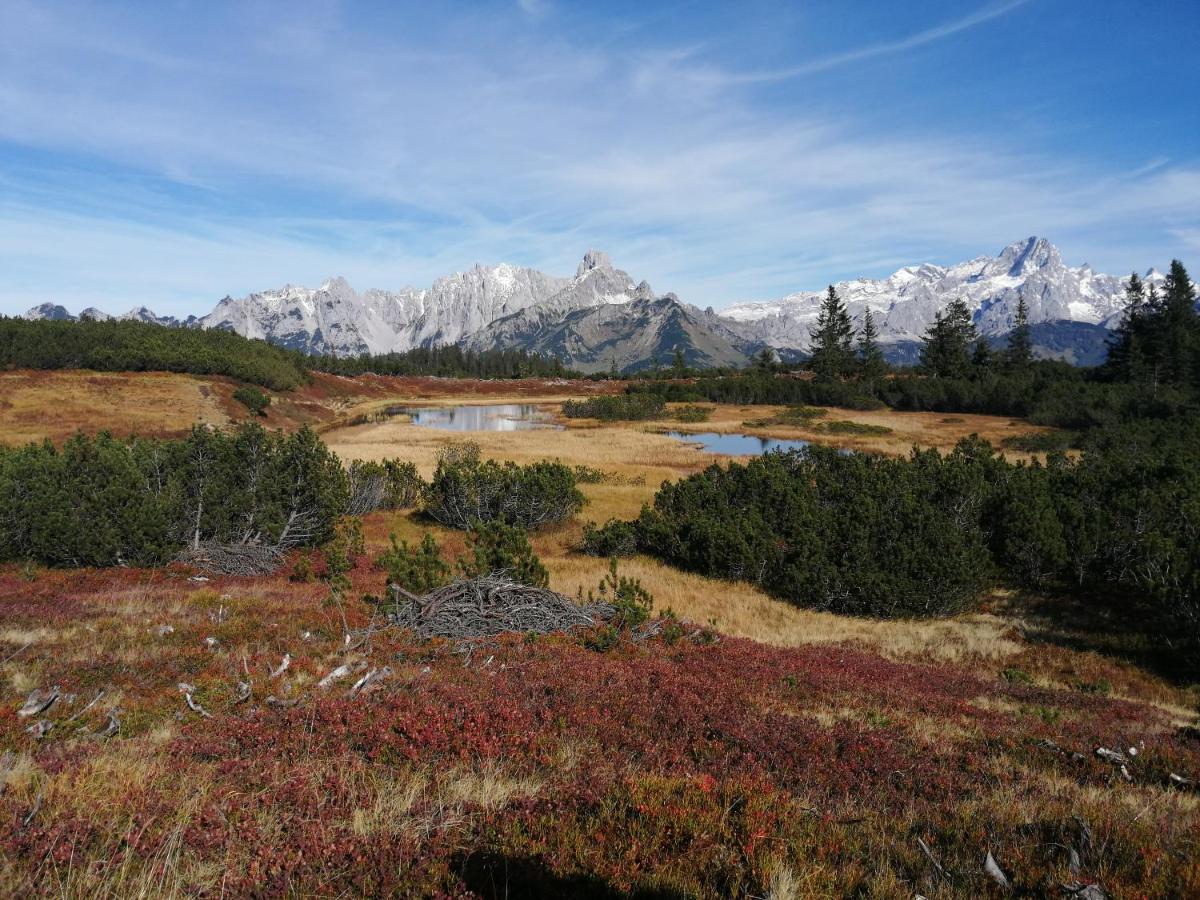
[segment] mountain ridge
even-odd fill
[[[456,344],[472,350],[519,349],[556,355],[568,365],[589,372],[612,367],[630,371],[669,361],[678,349],[692,365],[741,365],[765,346],[791,358],[806,351],[824,291],[799,291],[774,300],[736,303],[721,311],[689,305],[670,292],[659,296],[644,279],[638,283],[601,251],[589,249],[570,278],[505,263],[488,267],[480,265],[436,279],[430,287],[356,291],[343,277],[330,278],[314,289],[293,284],[236,298],[225,296],[208,315],[180,320],[140,307],[115,317],[94,308],[83,310],[78,318],[138,320],[160,325],[225,329],[308,353],[344,356]],[[895,361],[907,361],[937,312],[957,296],[967,301],[981,334],[994,341],[1012,329],[1019,301],[1025,299],[1031,321],[1048,340],[1041,352],[1080,363],[1103,358],[1103,335],[1120,319],[1126,279],[1066,265],[1057,246],[1037,236],[1007,245],[995,256],[981,256],[948,266],[928,262],[900,268],[886,278],[846,280],[835,284],[857,325],[868,307],[874,315],[882,348]],[[27,311],[26,318],[76,319],[61,305],[46,303]],[[1160,283],[1163,276],[1151,269],[1146,275],[1148,283]]]

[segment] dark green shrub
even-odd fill
[[[1077,446],[1079,441],[1079,435],[1072,431],[1054,430],[1054,431],[1017,435],[1004,438],[1001,443],[1006,448],[1029,453],[1044,453],[1067,450]]]
[[[608,421],[661,419],[665,413],[665,403],[661,398],[645,393],[618,394],[600,395],[577,401],[573,400],[565,401],[562,406],[562,414],[570,418],[592,418]]]
[[[576,482],[580,484],[601,484],[609,481],[609,475],[600,469],[584,465],[576,465],[573,470]]]
[[[646,622],[650,617],[654,602],[652,594],[641,585],[640,580],[618,575],[618,561],[614,558],[610,560],[609,570],[599,584],[596,592],[589,591],[587,598],[588,603],[609,603],[615,608],[615,614],[611,624],[617,628],[633,628]]]
[[[547,587],[549,580],[547,571],[534,552],[525,529],[498,521],[479,523],[467,533],[467,554],[460,558],[457,565],[459,573],[466,579],[501,572],[516,581],[536,587]]]
[[[676,421],[683,423],[697,423],[706,422],[710,419],[714,408],[689,404],[674,410],[671,417]]]
[[[233,398],[244,405],[252,414],[261,417],[265,417],[272,398],[260,390],[250,386],[238,387],[233,394]]]
[[[604,526],[598,528],[594,522],[585,522],[581,550],[589,555],[610,558],[631,556],[637,552],[637,529],[635,523],[611,518]]]
[[[1034,683],[1033,677],[1027,672],[1017,667],[1007,667],[1001,671],[1001,676],[1005,681],[1015,684],[1030,684]]]
[[[229,434],[197,426],[186,439],[174,441],[143,440],[119,441],[107,434],[72,437],[60,450],[47,443],[19,448],[0,448],[0,560],[34,560],[57,566],[157,565],[168,561],[188,545],[259,542],[287,547],[320,545],[328,541],[347,501],[347,479],[338,460],[309,428],[290,435],[268,433],[256,424],[246,424]]]
[[[734,376],[700,378],[690,383],[668,382],[647,382],[628,385],[626,391],[631,396],[648,395],[657,397],[667,402],[688,402],[705,401],[743,405],[789,405],[834,406],[847,409],[866,410],[883,408],[884,403],[868,394],[859,384],[831,379],[807,379],[756,371],[752,373]]]
[[[375,565],[387,572],[387,585],[396,585],[414,595],[421,596],[451,581],[451,568],[442,559],[440,551],[431,533],[426,532],[418,546],[412,547],[405,541],[398,542],[395,535],[390,536],[391,548],[380,555]]]
[[[252,340],[227,330],[167,327],[134,321],[96,321],[30,320],[0,317],[0,368],[62,369],[80,368],[104,371],[164,371],[226,376],[274,390],[292,390],[306,380],[306,358],[259,340]]]
[[[349,513],[356,515],[364,515],[369,512],[381,509],[392,510],[412,507],[421,499],[425,486],[414,463],[395,459],[386,459],[380,462],[353,461],[347,471],[350,490]]]
[[[890,434],[894,431],[890,427],[844,420],[836,420],[819,424],[818,429],[833,434],[845,434],[869,436],[878,436]]]
[[[814,608],[881,617],[940,615],[965,609],[974,602],[990,573],[990,562],[978,518],[986,493],[986,470],[995,463],[991,454],[972,444],[944,458],[935,452],[915,453],[908,461],[842,453],[822,447],[791,454],[770,453],[745,465],[715,466],[679,482],[665,484],[635,524],[638,548],[686,568],[715,576],[756,581],[773,594]],[[598,531],[593,541],[621,533],[613,527]]]
[[[467,443],[452,445],[440,454],[434,476],[426,494],[425,510],[431,517],[445,525],[466,530],[479,523],[498,521],[532,530],[565,521],[581,509],[585,501],[577,487],[572,469],[558,462],[539,462],[524,466],[509,462],[481,461],[478,444]]]
[[[1079,680],[1072,682],[1072,687],[1076,690],[1082,693],[1103,696],[1108,696],[1112,690],[1111,684],[1107,679],[1101,678],[1093,681]]]
[[[613,625],[602,625],[583,633],[582,642],[586,648],[599,653],[605,653],[620,645],[621,632]]]

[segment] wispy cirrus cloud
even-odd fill
[[[1186,246],[1200,210],[1200,164],[1154,152],[1133,168],[1071,153],[1057,154],[966,128],[882,128],[869,116],[796,101],[775,107],[756,92],[767,80],[690,34],[663,41],[660,27],[612,29],[622,40],[596,40],[599,27],[529,28],[524,8],[468,12],[447,20],[402,7],[387,23],[356,20],[354,7],[323,3],[282,20],[267,7],[233,4],[197,27],[105,6],[53,7],[0,0],[18,38],[0,46],[0,208],[0,310],[15,311],[49,298],[121,310],[142,303],[176,313],[203,311],[220,296],[343,273],[359,287],[419,284],[474,263],[510,261],[568,273],[587,246],[605,247],[634,275],[701,305],[770,296],[929,258],[946,261],[988,252],[1037,230],[1058,241],[1070,257],[1125,270],[1161,262],[1164,245]],[[934,27],[795,65],[758,70],[794,81],[817,71],[959,39],[1019,11],[1022,2],[988,6]]]

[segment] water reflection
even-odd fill
[[[458,431],[513,431],[552,428],[562,428],[554,423],[533,404],[494,404],[489,405],[443,407],[435,408],[405,408],[394,411],[410,416],[412,424],[441,430]]]
[[[719,454],[735,456],[756,456],[772,450],[798,450],[809,446],[809,442],[797,439],[780,439],[742,434],[724,434],[712,432],[692,433],[668,432],[668,436],[690,443],[700,444],[707,451]]]

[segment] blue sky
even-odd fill
[[[588,247],[604,249],[633,276],[702,306],[769,298],[848,277],[884,275],[907,263],[969,259],[1034,233],[1055,241],[1068,262],[1117,273],[1163,265],[1176,255],[1200,270],[1200,6],[1192,0],[984,0],[884,2],[571,3],[555,0],[480,3],[216,2],[72,3],[0,0],[0,314],[48,301],[118,312],[143,304],[170,313],[206,312],[220,296],[344,275],[356,288],[419,285],[470,265],[506,261],[569,274]]]

